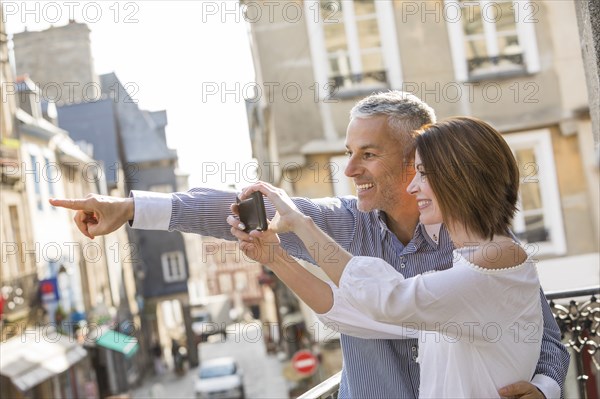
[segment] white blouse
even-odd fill
[[[534,263],[529,261],[515,267],[503,269],[485,269],[468,262],[469,249],[454,250],[454,263],[451,269],[426,274],[407,279],[382,259],[369,257],[353,257],[346,267],[340,281],[339,290],[333,285],[336,314],[319,316],[322,320],[334,325],[343,333],[364,338],[419,338],[420,398],[497,398],[499,388],[521,380],[529,381],[534,374],[540,354],[543,329],[539,281]],[[344,323],[344,312],[348,317]]]

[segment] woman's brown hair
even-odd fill
[[[494,234],[507,234],[512,219],[516,210],[519,186],[519,171],[514,157],[509,147],[499,132],[482,120],[470,117],[453,117],[431,125],[425,126],[416,139],[416,147],[429,182],[437,199],[445,222],[460,223],[466,228],[482,237],[492,238]]]

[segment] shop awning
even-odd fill
[[[136,353],[139,348],[138,342],[136,338],[111,330],[106,330],[100,337],[96,339],[96,344],[111,350],[117,351],[124,354],[128,358],[132,356]]]
[[[76,342],[74,338],[62,335],[48,328],[39,328],[35,329],[26,329],[22,335],[10,339],[0,345],[0,374],[10,379],[13,384],[21,391],[25,391],[37,385],[46,380],[67,370],[73,365],[87,356],[87,352]]]

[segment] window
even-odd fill
[[[374,1],[346,2],[339,1],[321,0],[321,20],[324,21],[323,26],[329,69],[329,77],[334,83],[336,87],[349,87],[355,84],[370,84],[387,83],[382,58],[382,51],[379,31]]]
[[[179,251],[172,252],[164,253],[161,257],[163,271],[163,275],[164,281],[168,283],[173,282],[185,281],[187,277],[186,273],[184,260],[183,253]]]
[[[218,278],[219,294],[225,294],[233,292],[233,290],[232,277],[230,273],[219,273]]]
[[[519,196],[518,211],[513,221],[513,231],[524,244],[528,244],[528,252],[533,255],[553,254],[557,255],[566,253],[566,247],[558,187],[550,133],[547,129],[531,132],[510,134],[504,136],[513,151],[519,167],[521,184]]]
[[[7,248],[16,249],[22,248],[26,244],[23,240],[21,232],[21,222],[20,222],[18,206],[10,204],[8,207],[8,212],[9,220],[2,219],[3,234],[3,240],[5,236],[6,238],[2,245],[7,245]],[[3,261],[0,276],[3,280],[11,280],[27,273],[24,256],[20,256],[18,250],[13,252],[6,252],[3,255]]]
[[[43,203],[41,193],[41,187],[39,167],[36,155],[30,155],[30,159],[32,167],[32,171],[34,182],[34,191],[36,203],[38,210],[43,210]]]
[[[534,25],[536,20],[534,16],[539,6],[528,1],[498,0],[483,0],[479,1],[465,0],[445,0],[447,21],[456,79],[460,81],[479,80],[505,75],[539,72],[539,64]]]
[[[234,273],[233,278],[234,276],[235,290],[238,292],[247,290],[248,286],[248,283],[247,272],[243,271],[238,271]]]
[[[47,157],[44,157],[44,161],[45,163],[44,167],[45,169],[45,173],[42,173],[47,182],[48,188],[48,193],[50,197],[55,197],[54,184],[57,179],[57,170],[57,165],[52,165]],[[50,207],[55,211],[58,209],[55,207]],[[51,177],[50,173],[55,173],[55,175]]]
[[[344,0],[308,0],[304,1],[307,19],[314,71],[320,89],[330,89],[326,95],[336,92],[359,87],[369,89],[401,86],[400,63],[393,16],[394,12],[392,3],[388,1],[362,0],[358,1]]]
[[[330,162],[331,180],[332,182],[334,195],[339,197],[343,196],[352,195],[356,195],[354,184],[351,179],[347,177],[344,173],[349,161],[348,156],[343,155],[341,156],[335,156],[330,158]]]

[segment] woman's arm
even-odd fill
[[[260,182],[245,189],[240,196],[240,199],[246,199],[252,192],[259,191],[265,195],[276,208],[277,212],[269,224],[269,231],[275,233],[293,232],[300,238],[314,260],[337,286],[345,266],[353,256],[338,244],[317,226],[311,218],[303,214],[284,191],[264,182]],[[252,231],[249,236],[256,239],[264,238],[266,232]],[[235,234],[235,227],[231,232]]]
[[[250,258],[270,268],[279,278],[286,285],[317,314],[320,321],[325,324],[328,329],[356,337],[368,339],[390,339],[415,338],[419,335],[417,326],[400,326],[378,322],[353,306],[348,301],[340,292],[337,286],[332,283],[325,282],[307,270],[280,247],[278,236],[271,230],[252,237],[239,229],[239,220],[231,215],[227,220],[231,227],[231,233],[240,239],[240,249]]]

